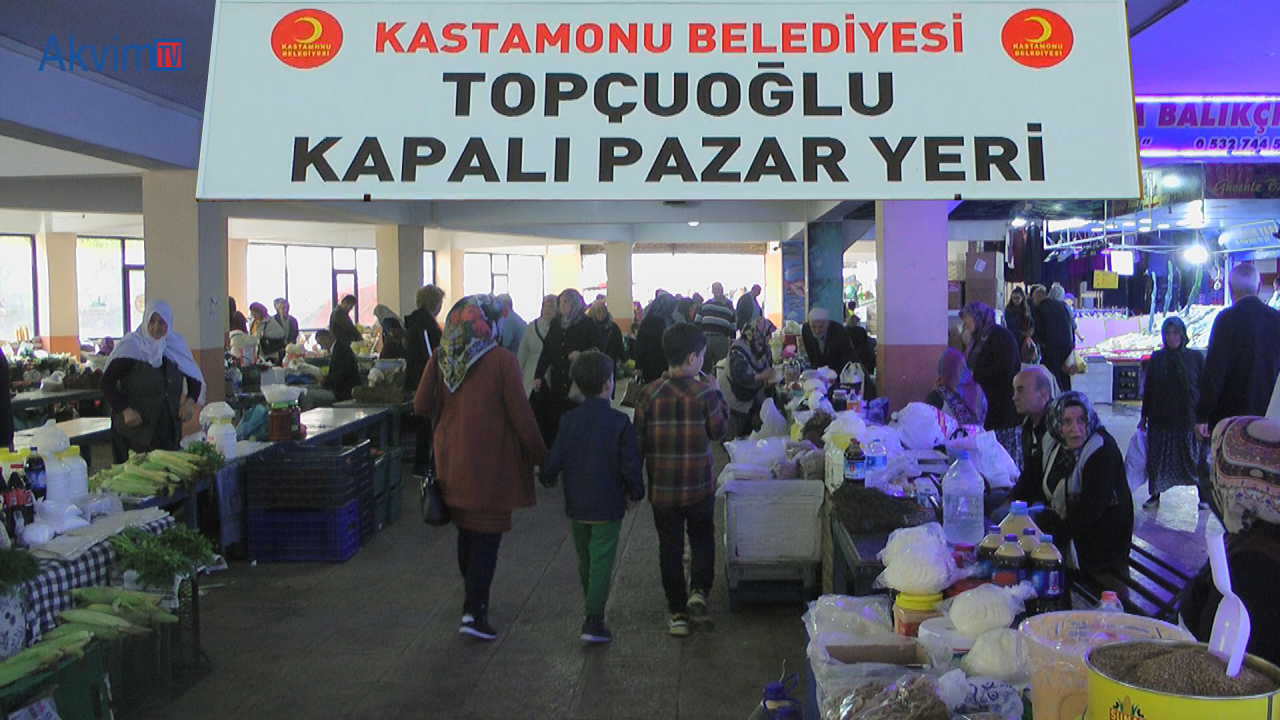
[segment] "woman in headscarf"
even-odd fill
[[[387,306],[378,304],[374,309],[373,313],[379,324],[380,336],[376,349],[380,359],[403,359],[407,357],[405,338],[404,324],[398,315]]]
[[[1181,318],[1172,315],[1162,323],[1163,349],[1153,352],[1147,365],[1141,414],[1138,427],[1147,433],[1147,473],[1149,497],[1143,507],[1153,507],[1159,504],[1161,492],[1178,485],[1197,485],[1201,502],[1207,502],[1208,494],[1202,474],[1208,445],[1195,432],[1195,407],[1199,397],[1199,381],[1206,361],[1200,352],[1188,347],[1189,339],[1185,324]]]
[[[166,302],[156,300],[147,304],[138,328],[127,334],[115,345],[102,378],[102,390],[112,409],[111,424],[112,449],[115,463],[127,461],[129,451],[140,453],[156,449],[176,450],[183,435],[181,425],[193,416],[196,403],[202,400],[203,376],[182,335],[172,328],[172,311]]]
[[[572,381],[569,375],[570,366],[580,353],[589,350],[600,350],[605,344],[599,323],[586,316],[586,303],[580,292],[574,289],[565,289],[558,297],[559,317],[546,338],[535,372],[535,391],[545,387],[548,391],[540,406],[542,414],[540,421],[548,447],[552,444],[561,418],[574,404],[569,398]]]
[[[470,296],[459,301],[447,315],[441,347],[429,362],[414,399],[415,412],[433,419],[434,449],[442,497],[458,530],[457,551],[459,567],[465,581],[465,599],[459,632],[487,641],[498,636],[488,620],[489,595],[502,535],[511,528],[512,510],[535,505],[532,467],[545,461],[546,448],[524,391],[519,366],[514,355],[499,346],[497,326],[502,311],[488,296]]]
[[[1015,338],[1018,344],[1022,362],[1028,364],[1037,364],[1037,349],[1033,339],[1035,326],[1030,304],[1023,289],[1019,286],[1014,288],[1010,294],[1010,299],[1004,310],[1003,317],[1004,326]]]
[[[666,329],[677,321],[676,316],[679,301],[673,296],[667,293],[660,293],[644,312],[644,317],[637,332],[635,347],[636,362],[644,383],[656,381],[667,371],[667,363],[662,346],[662,336]]]
[[[266,361],[279,362],[286,344],[286,334],[285,330],[276,319],[270,316],[266,308],[263,304],[255,302],[250,305],[251,324],[250,329],[250,335],[258,338],[259,348],[259,357]]]
[[[987,412],[987,400],[982,389],[973,378],[962,353],[952,348],[946,348],[938,361],[938,378],[932,391],[925,397],[924,402],[942,410],[947,414],[955,418],[960,424],[982,426]]]
[[[1021,465],[1020,416],[1013,401],[1013,379],[1021,370],[1021,360],[1017,342],[1013,334],[996,322],[994,309],[981,302],[970,302],[961,312],[963,327],[968,337],[965,358],[973,377],[981,387],[988,403],[987,411],[983,425],[984,429],[995,431],[997,438],[1013,459]]]
[[[1123,572],[1127,565],[1132,537],[1134,514],[1132,498],[1127,482],[1123,456],[1115,440],[1101,424],[1087,397],[1079,391],[1065,391],[1051,403],[1046,414],[1048,436],[1044,442],[1043,480],[1037,494],[1029,503],[1042,503],[1048,508],[1035,519],[1042,531],[1051,534],[1070,566],[1086,573],[1105,571]]]
[[[1249,612],[1252,626],[1246,651],[1273,663],[1280,662],[1280,614],[1274,611],[1275,598],[1280,597],[1280,423],[1265,418],[1245,416],[1225,419],[1217,425],[1212,435],[1210,455],[1210,478],[1212,505],[1227,533],[1225,538],[1232,588]],[[1188,586],[1181,612],[1187,626],[1198,639],[1208,642],[1221,595],[1213,585],[1208,563]]]
[[[599,300],[590,306],[586,314],[600,326],[602,337],[602,351],[612,359],[616,369],[620,369],[627,359],[621,329],[614,320],[605,301]]]
[[[750,433],[759,422],[759,412],[767,397],[769,387],[777,380],[778,372],[773,366],[769,341],[775,329],[772,322],[761,316],[747,322],[738,338],[730,345],[727,361],[728,390],[726,397],[730,407],[731,432],[736,437],[742,437]]]

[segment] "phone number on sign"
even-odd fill
[[[1280,138],[1272,139],[1264,137],[1260,138],[1228,138],[1215,137],[1207,138],[1201,137],[1194,140],[1194,148],[1198,150],[1224,150],[1257,151],[1275,148],[1280,149]]]

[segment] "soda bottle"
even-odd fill
[[[1021,537],[1023,530],[1028,527],[1035,528],[1038,534],[1039,530],[1029,515],[1027,503],[1022,501],[1016,501],[1011,504],[1009,513],[1000,524],[1000,531],[1002,535],[1011,533]]]
[[[979,569],[979,577],[985,580],[991,580],[994,568],[994,557],[1004,538],[999,534],[997,526],[992,526],[988,529],[988,533],[976,549],[977,562]]]
[[[883,490],[888,486],[887,468],[887,449],[879,437],[874,437],[865,452],[866,460],[866,487]]]
[[[27,498],[30,493],[23,475],[16,473],[12,473],[8,487],[5,493],[5,500],[8,529],[11,530],[11,537],[17,542],[28,523],[34,520],[34,507],[30,506]]]
[[[46,466],[44,460],[37,452],[36,447],[31,447],[24,466],[26,482],[35,498],[44,500],[46,492]]]
[[[1112,591],[1104,591],[1101,596],[1100,602],[1096,609],[1101,612],[1109,612],[1124,613],[1123,606],[1116,593]]]
[[[984,506],[985,482],[969,460],[968,454],[961,452],[944,477],[942,483],[943,515],[943,529],[948,543],[977,545],[982,541],[985,521]]]
[[[1026,570],[1026,555],[1018,543],[1018,536],[1011,534],[1006,534],[1003,541],[993,557],[993,574],[992,579],[994,584],[1005,587],[1015,586],[1025,578]]]
[[[845,482],[861,486],[866,486],[866,456],[858,440],[854,437],[850,442],[845,453]]]
[[[1018,542],[1029,558],[1041,542],[1038,531],[1034,528],[1027,527],[1023,529],[1022,533]]]
[[[1031,580],[1037,596],[1034,605],[1036,614],[1062,610],[1064,571],[1063,557],[1054,544],[1052,536],[1047,534],[1041,536],[1040,543],[1031,554]]]

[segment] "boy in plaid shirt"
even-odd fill
[[[714,518],[715,494],[711,442],[722,440],[728,430],[729,408],[714,377],[704,377],[701,372],[707,345],[705,334],[694,325],[679,323],[667,329],[663,336],[663,349],[669,371],[641,391],[635,409],[634,426],[648,475],[648,493],[659,538],[660,571],[670,613],[669,633],[681,637],[690,635],[690,616],[701,617],[707,615],[707,597],[713,580],[715,556]],[[691,550],[691,590],[686,589],[683,561],[684,536],[687,532]]]

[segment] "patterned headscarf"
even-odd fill
[[[974,380],[963,355],[957,350],[949,348],[944,350],[939,360],[937,386],[953,416],[962,424],[979,425],[984,422],[987,409],[987,400],[982,389]]]
[[[769,341],[776,328],[771,321],[763,317],[759,317],[750,321],[744,326],[739,343],[746,348],[753,359],[758,359],[769,354]]]
[[[445,384],[450,392],[455,392],[464,380],[470,368],[488,351],[498,346],[498,319],[502,312],[492,297],[483,295],[464,297],[454,305],[447,315],[439,358],[439,362]]]
[[[1237,417],[1225,419],[1213,431],[1210,460],[1210,480],[1216,506],[1227,532],[1238,533],[1248,529],[1256,521],[1280,525],[1280,423],[1261,417]]]
[[[675,322],[674,314],[678,307],[678,301],[674,296],[664,292],[656,297],[644,311],[645,318],[655,315],[662,318],[668,327]]]
[[[1087,429],[1086,442],[1095,435],[1102,426],[1099,418],[1087,397],[1083,393],[1076,391],[1066,391],[1061,394],[1051,403],[1046,412],[1046,424],[1051,437],[1060,445],[1066,447],[1067,443],[1061,431],[1063,418],[1066,409],[1073,406],[1082,408],[1086,417]]]
[[[573,288],[564,290],[558,297],[558,301],[567,298],[571,300],[571,309],[566,313],[561,314],[560,319],[561,325],[563,329],[568,329],[578,322],[584,315],[587,307],[584,299],[580,292]]]
[[[967,303],[961,312],[961,316],[968,315],[974,319],[975,327],[970,339],[965,353],[968,360],[972,363],[981,351],[988,337],[990,330],[995,324],[995,312],[991,307],[980,301]]]

